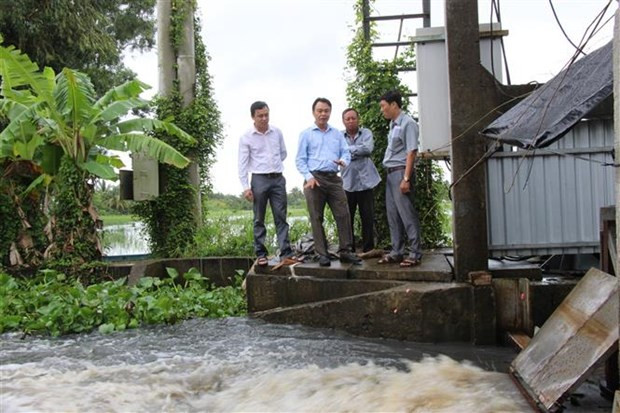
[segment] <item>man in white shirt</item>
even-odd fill
[[[238,161],[239,177],[244,190],[243,194],[246,199],[253,202],[254,224],[254,248],[258,258],[257,263],[260,267],[268,264],[268,252],[264,244],[266,236],[265,218],[267,203],[269,201],[274,219],[281,258],[292,257],[292,252],[289,239],[289,226],[286,220],[287,216],[287,204],[286,181],[282,173],[283,169],[283,162],[287,154],[282,132],[277,128],[269,125],[269,106],[264,102],[258,101],[251,104],[250,112],[255,125],[241,137],[239,143]],[[247,180],[251,173],[251,183]]]

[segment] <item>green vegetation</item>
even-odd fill
[[[29,0],[3,1],[0,10],[0,34],[5,38],[5,44],[14,46],[26,54],[41,67],[50,66],[57,74],[65,67],[70,67],[85,73],[92,79],[95,89],[99,95],[113,86],[134,78],[135,74],[122,63],[123,53],[126,49],[139,50],[149,50],[154,46],[155,20],[154,12],[155,0],[79,0],[57,0],[51,1]]]
[[[378,34],[374,27],[374,22],[370,22],[370,35],[367,40],[364,35],[363,25],[362,0],[356,2],[356,30],[354,38],[348,48],[347,57],[348,72],[347,98],[350,106],[357,109],[360,115],[361,125],[370,129],[373,133],[375,143],[372,159],[381,171],[389,130],[389,124],[380,111],[379,100],[384,93],[390,90],[399,90],[404,97],[412,92],[398,77],[399,69],[415,67],[415,59],[413,47],[407,48],[392,61],[376,61],[373,57],[371,44],[377,39]],[[446,183],[442,180],[440,168],[430,160],[419,159],[416,164],[415,177],[415,204],[420,217],[423,248],[430,248],[445,245],[448,239],[444,231],[445,223],[450,223],[441,204],[447,197]],[[385,179],[375,191],[375,229],[377,236],[377,246],[386,248],[390,243],[385,204]],[[403,99],[403,111],[407,112],[408,99]]]
[[[139,217],[132,215],[101,215],[101,219],[103,222],[103,226],[126,224],[139,221]]]
[[[19,228],[1,228],[8,232],[0,235],[4,246],[7,242],[7,237],[12,235],[8,250],[0,251],[0,262],[13,265],[23,264],[37,266],[44,260],[61,260],[65,266],[77,266],[101,257],[101,246],[97,231],[99,218],[93,204],[94,186],[95,179],[116,179],[115,168],[123,167],[123,163],[117,156],[109,154],[108,150],[133,151],[145,153],[161,162],[181,169],[190,161],[173,147],[153,136],[155,131],[163,131],[188,145],[195,143],[193,138],[172,123],[155,119],[124,117],[133,110],[147,107],[149,103],[138,96],[149,86],[134,79],[107,91],[99,100],[87,75],[65,67],[57,76],[49,66],[41,71],[29,57],[13,47],[0,46],[0,75],[3,79],[0,97],[0,118],[8,123],[0,134],[0,171],[3,178],[0,184],[0,192],[8,194],[7,205],[0,207],[14,217],[13,221],[21,220]],[[29,219],[44,220],[43,225],[30,225]],[[37,244],[34,240],[43,240],[44,245]]]
[[[247,312],[244,292],[241,287],[243,270],[234,277],[234,285],[229,287],[214,287],[195,269],[191,269],[181,277],[174,269],[167,268],[168,278],[162,279],[147,277],[141,279],[136,286],[127,286],[124,278],[118,280],[86,285],[75,278],[68,279],[64,274],[51,270],[43,270],[36,277],[26,279],[16,278],[0,272],[0,333],[11,331],[22,331],[27,334],[40,333],[56,336],[63,334],[87,332],[97,328],[103,333],[123,330],[147,324],[172,323],[195,317],[208,317],[212,318],[243,315]]]

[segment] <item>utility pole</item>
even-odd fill
[[[191,8],[186,14],[183,24],[183,38],[179,46],[178,55],[176,55],[170,40],[170,23],[172,12],[172,0],[157,0],[158,63],[159,71],[159,93],[164,96],[169,96],[172,91],[174,79],[178,79],[184,107],[192,103],[195,97],[194,91],[196,78],[194,36],[194,11],[191,1],[185,0]],[[198,225],[202,224],[202,209],[200,195],[200,178],[199,167],[191,153],[189,157],[192,161],[188,167],[189,180],[196,193],[193,213]],[[162,185],[166,186],[166,179],[162,176]]]
[[[454,269],[456,282],[468,281],[468,274],[473,271],[484,271],[488,269],[487,203],[486,194],[486,162],[478,162],[485,154],[485,141],[478,133],[481,125],[477,125],[496,99],[493,83],[488,82],[480,62],[478,9],[477,1],[465,0],[446,0],[445,6],[446,26],[446,48],[448,67],[451,131],[451,152],[453,183],[452,193],[453,205],[453,225]]]

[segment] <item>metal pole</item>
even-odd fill
[[[362,6],[363,20],[363,29],[364,39],[367,41],[371,40],[370,39],[370,22],[369,18],[370,14],[369,7],[369,0],[363,0]]]

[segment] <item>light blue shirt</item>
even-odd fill
[[[349,150],[351,154],[351,162],[342,172],[343,186],[346,191],[351,192],[363,191],[374,188],[381,180],[378,172],[370,156],[374,147],[374,142],[372,133],[369,129],[361,127],[355,136],[351,136],[347,135],[346,130],[342,132],[349,146]]]
[[[328,125],[326,131],[320,130],[318,126],[314,125],[303,131],[300,135],[297,154],[295,162],[298,170],[304,177],[306,181],[314,177],[311,172],[319,171],[326,172],[338,172],[338,166],[334,161],[341,160],[347,165],[351,162],[351,157],[347,143],[340,131]]]
[[[407,153],[418,150],[418,143],[419,129],[418,124],[414,121],[412,117],[402,111],[397,119],[390,122],[390,131],[383,163],[384,167],[388,168],[402,166],[406,166]]]

